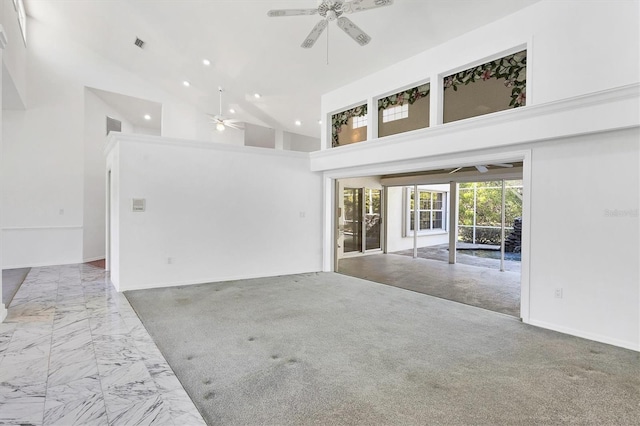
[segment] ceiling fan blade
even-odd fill
[[[310,15],[314,15],[318,13],[318,9],[283,9],[279,10],[271,10],[266,14],[270,17],[276,17],[297,16]]]
[[[301,45],[301,47],[305,48],[309,48],[313,47],[313,46],[327,26],[329,22],[325,19],[323,19],[315,26]]]
[[[237,122],[239,123],[231,123],[225,122],[224,125],[230,128],[238,130],[244,130],[244,126],[243,123]]]
[[[337,21],[337,25],[346,33],[360,45],[363,46],[367,44],[371,41],[371,37],[354,24],[352,21],[345,17],[340,17]]]
[[[464,167],[458,167],[454,169],[447,174],[451,174],[455,173],[463,168]]]
[[[206,114],[209,118],[210,121],[216,123],[221,121],[218,115],[208,114]]]
[[[489,165],[500,167],[507,168],[512,168],[513,166],[513,164],[503,163],[493,163]]]
[[[393,4],[393,0],[352,0],[343,4],[342,9],[343,13],[354,13],[362,11],[381,7],[388,6]]]
[[[488,172],[488,168],[486,166],[482,165],[476,165],[475,167],[480,173],[484,173]]]

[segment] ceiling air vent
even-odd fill
[[[137,47],[142,48],[144,48],[143,47],[145,43],[144,41],[138,38],[137,37],[134,43]]]

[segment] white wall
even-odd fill
[[[23,41],[16,11],[12,0],[2,0],[0,3],[0,23],[3,26],[8,43],[3,53],[2,61],[3,69],[3,108],[8,109],[24,109],[26,102],[26,48]]]
[[[321,149],[320,139],[298,134],[293,133],[285,131],[283,135],[284,143],[284,149],[289,150],[301,152],[311,152],[316,151]]]
[[[161,132],[157,129],[153,128],[138,126],[133,126],[133,128],[132,133],[139,134],[149,135],[154,136],[161,136]]]
[[[132,133],[134,129],[133,125],[118,111],[108,105],[89,89],[85,89],[84,124],[84,175],[83,198],[83,235],[82,258],[84,262],[103,259],[105,255],[105,173],[106,162],[105,158],[106,137],[106,115],[122,122],[122,133]]]
[[[638,268],[640,231],[638,210],[640,202],[640,130],[634,129],[572,138],[542,143],[534,147],[532,152],[531,217],[531,323],[597,340],[604,340],[617,345],[639,349],[640,319],[640,276]],[[563,289],[563,299],[556,299],[553,294],[557,288]]]
[[[431,78],[432,97],[431,116],[437,115],[437,109],[439,84],[435,84],[443,75],[485,62],[489,58],[522,45],[527,45],[528,57],[527,105],[539,104],[636,83],[640,74],[640,44],[639,3],[635,0],[597,0],[589,1],[545,0],[490,24],[361,79],[323,96],[321,109],[324,122],[330,122],[329,114],[372,98]],[[322,136],[323,148],[329,147],[328,126],[323,126]],[[431,119],[431,126],[436,125],[436,121]]]
[[[322,268],[321,221],[322,185],[321,176],[309,171],[308,154],[266,149],[174,140],[144,136],[120,135],[113,144],[108,162],[115,169],[113,190],[117,193],[117,223],[112,230],[119,259],[112,273],[112,280],[120,291],[135,289],[317,271]],[[146,213],[133,213],[130,207],[132,198],[146,198]]]
[[[276,132],[274,129],[256,125],[249,123],[244,123],[244,145],[246,146],[268,148],[275,149],[276,145]]]
[[[386,230],[387,252],[391,253],[398,251],[412,249],[414,244],[413,238],[413,234],[406,235],[405,227],[404,208],[405,201],[404,192],[404,187],[389,187],[387,193],[387,225]],[[448,243],[448,232],[434,232],[427,234],[418,235],[417,243],[418,247],[424,247]],[[447,192],[447,210],[449,202],[448,195],[449,185],[430,185],[433,191]],[[448,209],[445,218],[448,223]]]
[[[3,157],[2,144],[3,146],[2,127],[2,112],[3,92],[2,87],[3,71],[0,67],[0,165]],[[0,322],[4,321],[7,315],[7,310],[2,300],[0,298]],[[4,31],[0,28],[0,58],[1,60],[4,52],[5,44],[1,40],[5,39]],[[0,265],[2,264],[3,254],[2,250],[3,240],[2,234],[0,231]],[[0,200],[0,225],[2,222],[3,207]],[[2,294],[2,288],[3,284],[1,270],[0,272],[0,294]],[[4,183],[2,175],[0,173],[0,191],[1,191]]]
[[[162,126],[165,134],[175,137],[222,141],[221,137],[214,134],[205,114],[180,101],[149,83],[145,78],[124,70],[72,40],[39,22],[29,18],[26,81],[28,92],[28,109],[20,111],[5,111],[3,131],[4,139],[1,172],[4,185],[1,201],[6,208],[2,223],[4,252],[12,254],[2,259],[2,267],[33,266],[46,264],[77,263],[83,260],[83,245],[88,244],[86,256],[92,257],[101,241],[91,239],[99,233],[93,227],[87,230],[88,239],[82,239],[86,205],[90,210],[85,217],[96,217],[104,207],[86,199],[85,182],[91,182],[96,178],[94,164],[97,160],[97,152],[85,155],[85,86],[158,102],[163,106]],[[242,133],[224,135],[224,142],[243,144]],[[85,159],[91,163],[85,166]]]
[[[640,117],[640,3],[636,1],[545,1],[322,96],[323,116],[353,104],[430,77],[434,82],[451,70],[462,69],[525,43],[528,50],[528,90],[526,107],[447,124],[334,149],[311,153],[311,170],[324,172],[327,179],[358,175],[380,175],[524,159],[524,204],[522,282],[522,313],[524,322],[640,351],[640,279],[637,262],[640,255],[639,221]],[[325,226],[325,270],[331,267],[331,228]],[[325,205],[331,206],[332,193],[325,190]],[[563,299],[554,298],[557,288],[563,288]],[[626,212],[623,216],[607,215],[606,211]],[[331,208],[325,208],[325,223],[329,221]],[[431,111],[440,108],[434,95]],[[324,147],[328,143],[327,130],[323,130]]]

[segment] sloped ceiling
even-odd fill
[[[92,0],[76,1],[54,0],[25,0],[28,16],[54,27],[124,68],[136,72],[187,102],[195,104],[204,112],[218,113],[218,86],[225,88],[225,110],[232,106],[237,112],[235,117],[248,122],[319,138],[320,100],[321,95],[380,69],[533,4],[539,0],[398,0],[391,6],[350,15],[351,19],[373,38],[365,48],[357,45],[333,23],[312,49],[301,49],[300,44],[320,18],[316,16],[267,18],[267,10],[287,8],[316,8],[317,0]],[[143,51],[133,44],[137,36],[146,42]],[[210,67],[202,64],[204,57],[211,61]],[[182,85],[185,79],[192,85],[187,88]],[[259,100],[252,95],[256,92],[262,95]],[[295,126],[295,120],[301,120],[302,126]]]

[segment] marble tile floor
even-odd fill
[[[205,425],[204,421],[124,296],[115,290],[109,280],[108,272],[87,264],[35,268],[31,270],[12,302],[6,321],[0,324],[0,425],[194,425]]]

